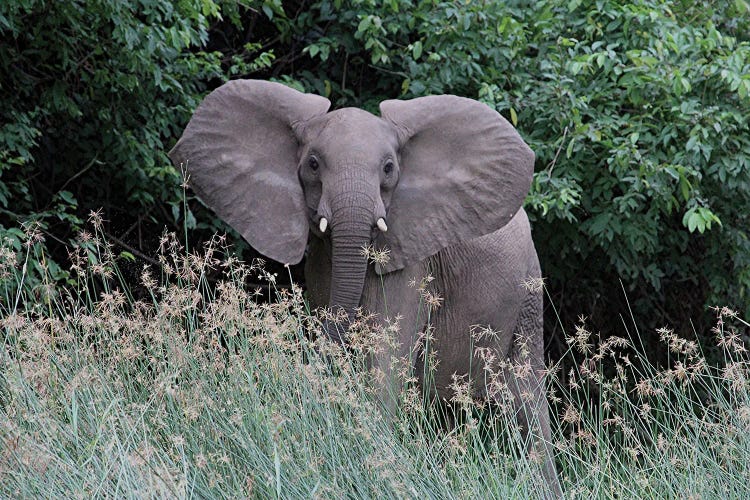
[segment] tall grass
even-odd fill
[[[94,213],[94,233],[81,235],[79,247],[72,249],[70,284],[58,288],[48,281],[26,284],[30,256],[43,263],[43,255],[35,255],[38,235],[31,230],[28,245],[20,252],[1,251],[0,276],[4,284],[0,362],[0,497],[187,497],[536,498],[541,494],[540,457],[527,453],[509,408],[472,400],[468,385],[458,380],[450,407],[426,403],[415,383],[405,385],[395,414],[383,417],[365,360],[372,347],[363,341],[347,352],[308,336],[318,329],[318,320],[307,311],[299,288],[279,290],[259,262],[248,265],[221,256],[219,238],[197,253],[187,253],[170,234],[163,236],[158,269],[144,269],[138,282],[139,298],[117,269],[118,258],[104,240]],[[572,498],[741,498],[750,496],[750,363],[738,329],[749,326],[728,309],[718,309],[715,337],[726,358],[720,366],[709,366],[696,343],[678,338],[669,330],[639,335],[660,335],[675,356],[664,370],[651,365],[638,347],[637,337],[595,340],[583,321],[569,337],[569,371],[550,366],[548,381],[553,409],[553,443],[563,488]],[[264,274],[268,287],[256,293],[271,294],[278,300],[264,304],[244,287],[247,276]],[[382,337],[392,325],[377,330],[361,326],[360,339]],[[220,271],[221,282],[210,285],[208,275]]]

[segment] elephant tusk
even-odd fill
[[[319,229],[321,233],[325,233],[328,225],[328,222],[326,218],[324,217],[322,217],[319,222]]]
[[[383,218],[379,218],[377,221],[377,226],[381,232],[387,232],[388,228],[388,227],[384,219]]]

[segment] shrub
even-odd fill
[[[82,214],[101,208],[117,234],[133,231],[133,226],[158,222],[147,229],[160,235],[159,223],[197,225],[192,213],[182,213],[180,176],[165,155],[211,82],[226,77],[220,53],[202,51],[208,41],[210,24],[219,18],[223,7],[225,16],[237,18],[237,6],[231,2],[138,0],[89,2],[54,2],[27,0],[3,2],[0,8],[0,98],[3,103],[0,120],[0,237],[12,239],[17,248],[21,237],[16,226],[34,220],[39,226],[51,246],[70,240],[80,226]],[[256,61],[249,48],[225,66],[231,69],[249,70]],[[64,252],[53,251],[52,261],[64,259]],[[258,64],[268,61],[268,54]]]

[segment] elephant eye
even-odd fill
[[[387,161],[383,168],[384,173],[386,174],[390,174],[393,170],[394,165],[393,162],[389,160],[390,161]]]
[[[318,160],[314,157],[310,157],[308,163],[310,169],[314,171],[317,171],[319,166]]]

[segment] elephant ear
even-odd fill
[[[299,135],[307,120],[327,112],[330,102],[323,97],[302,93],[280,84],[254,80],[234,80],[223,85],[208,95],[198,107],[181,137],[169,155],[175,166],[183,166],[189,176],[189,184],[206,205],[236,230],[260,253],[281,263],[298,263],[303,255],[309,231],[303,193],[297,174]]]
[[[453,244],[493,232],[507,224],[520,208],[531,184],[534,164],[534,154],[510,123],[488,106],[470,99],[447,95],[418,98],[406,101],[392,100],[381,102],[381,117],[395,125],[399,138],[400,150],[400,180],[393,193],[387,217],[389,230],[378,235],[378,246],[391,249],[390,260],[377,271],[382,273],[396,270],[428,257]]]

